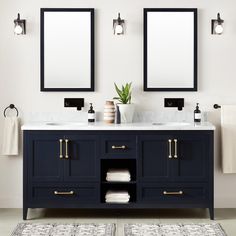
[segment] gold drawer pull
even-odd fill
[[[163,194],[166,195],[183,195],[183,191],[170,192],[164,191],[163,190]]]
[[[68,151],[68,144],[69,140],[67,139],[65,139],[65,158],[68,159],[69,158]]]
[[[172,141],[170,138],[168,141],[169,149],[169,153],[168,158],[171,159],[172,157]]]
[[[116,146],[114,145],[113,144],[112,149],[126,149],[126,146],[124,145],[120,146]]]
[[[178,140],[176,139],[174,139],[174,145],[175,149],[174,154],[174,158],[176,158],[177,160],[178,156],[177,154],[178,154],[177,148],[177,144]]]
[[[60,145],[60,151],[59,158],[62,159],[63,157],[63,149],[62,144],[63,146],[63,140],[61,139],[59,139]]]
[[[74,193],[74,191],[64,192],[54,191],[54,195],[73,195]]]

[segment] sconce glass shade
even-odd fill
[[[211,33],[213,34],[220,35],[222,34],[224,30],[223,26],[224,20],[223,21],[220,17],[220,13],[217,14],[217,19],[212,19],[211,24]]]
[[[17,19],[14,20],[14,33],[17,35],[22,35],[26,34],[26,20],[22,19],[20,19],[20,14],[18,13]]]
[[[222,34],[223,32],[223,26],[220,24],[218,24],[215,28],[216,35],[217,34]]]
[[[120,18],[120,13],[118,13],[118,18],[113,20],[113,31],[115,35],[120,35],[124,34],[125,21],[124,20]]]

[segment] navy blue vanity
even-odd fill
[[[56,208],[119,209],[147,209],[170,208],[209,208],[210,218],[214,220],[214,194],[213,187],[214,173],[213,152],[214,126],[208,125],[196,126],[192,125],[183,127],[179,129],[175,127],[159,128],[152,125],[139,125],[131,127],[124,125],[114,125],[108,126],[96,124],[92,126],[86,125],[77,127],[75,123],[73,127],[46,125],[26,125],[22,127],[24,131],[24,183],[23,218],[27,219],[27,208]],[[106,182],[105,175],[108,168],[129,168],[131,175],[131,182]],[[119,190],[127,190],[130,195],[130,202],[125,204],[111,204],[104,201],[107,190]]]

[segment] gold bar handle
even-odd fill
[[[172,157],[172,141],[170,138],[168,141],[169,149],[169,153],[168,158],[171,159]]]
[[[65,139],[65,158],[68,159],[69,158],[68,151],[68,144],[69,140],[67,139]]]
[[[170,192],[164,191],[163,190],[163,194],[166,195],[183,195],[183,191]]]
[[[59,158],[62,159],[63,159],[63,140],[61,139],[59,139],[60,147],[60,151]]]
[[[177,154],[178,154],[177,148],[177,144],[178,140],[176,139],[174,139],[174,148],[175,146],[174,154],[174,158],[176,158],[177,160],[178,156]]]
[[[58,191],[54,191],[54,195],[73,195],[74,193],[74,191],[62,192]]]
[[[113,144],[112,149],[124,149],[122,150],[126,149],[126,146],[124,145],[120,146],[116,146],[114,145]]]

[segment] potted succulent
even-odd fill
[[[132,83],[130,82],[131,83],[126,83],[126,84],[121,86],[121,88],[119,88],[114,82],[116,92],[117,92],[118,97],[116,97],[112,98],[118,100],[119,103],[116,105],[118,105],[121,117],[121,122],[124,123],[131,123],[133,119],[134,111],[134,104],[131,103],[131,97],[132,91],[131,87]]]

